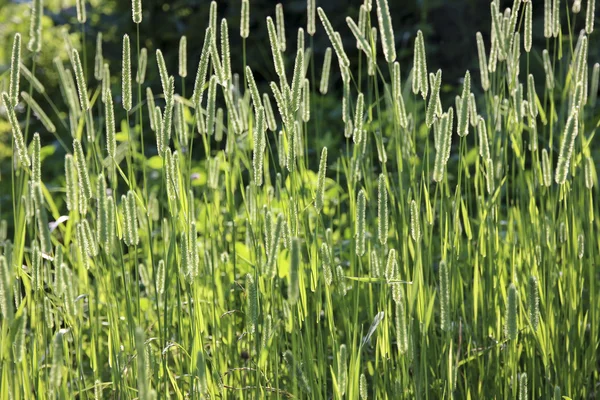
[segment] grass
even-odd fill
[[[322,22],[334,48],[330,77],[317,76],[324,62],[312,57],[313,28],[306,49],[303,30],[297,47],[289,40],[282,52],[283,7],[268,24],[277,81],[260,94],[249,67],[229,64],[227,37],[238,30],[216,20],[216,3],[211,4],[211,18],[197,77],[180,67],[177,80],[157,52],[163,93],[150,95],[142,78],[132,82],[130,73],[143,78],[139,31],[124,38],[123,86],[116,66],[105,67],[98,52],[95,80],[73,43],[68,44],[71,67],[57,60],[66,110],[58,111],[58,100],[36,94],[31,77],[18,83],[21,41],[17,36],[12,69],[1,77],[9,81],[10,93],[1,97],[13,137],[11,187],[10,222],[2,222],[0,269],[0,399],[57,398],[378,398],[594,398],[598,393],[599,298],[597,288],[600,241],[593,139],[599,122],[597,102],[598,66],[590,68],[587,48],[596,44],[591,10],[584,25],[572,10],[549,7],[544,21],[545,47],[532,40],[543,27],[529,25],[531,4],[515,1],[513,10],[504,12],[491,2],[491,43],[480,36],[472,58],[479,61],[480,71],[466,71],[455,105],[441,103],[442,71],[428,74],[425,37],[417,33],[414,67],[397,65],[392,23],[385,0],[365,1],[358,22],[347,20],[360,48],[354,66],[325,13],[309,1],[310,24]],[[44,161],[54,152],[45,135],[34,135],[30,100],[15,113],[13,107],[27,97],[54,111],[48,115],[68,151],[64,175],[42,180]],[[339,95],[340,130],[331,132],[320,107],[327,97]],[[313,148],[320,135],[337,135],[335,149]],[[242,15],[243,48],[254,46]],[[133,2],[134,21],[143,24],[141,3]],[[35,58],[24,51],[23,59],[35,77]],[[195,78],[195,92],[186,94],[184,88]],[[344,88],[326,95],[328,83]],[[45,51],[32,39],[30,51]],[[32,35],[40,28],[34,13]],[[579,24],[588,30],[578,36]],[[377,55],[382,44],[385,60]]]

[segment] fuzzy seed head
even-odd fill
[[[11,293],[12,289],[11,259],[13,257],[7,257],[6,253],[5,254],[0,255],[0,311],[5,319],[11,318],[13,314],[13,306],[12,297]]]
[[[277,35],[279,43],[279,47],[281,52],[286,52],[286,47],[285,24],[283,6],[280,2],[276,6],[276,21]]]
[[[338,365],[337,372],[338,370],[337,376],[338,388],[342,396],[344,395],[346,390],[347,384],[347,348],[345,344],[341,344],[338,355]]]
[[[179,55],[178,72],[179,76],[183,78],[187,77],[187,36],[181,36],[179,44]]]
[[[293,306],[298,301],[299,293],[299,281],[300,259],[300,238],[293,238],[291,243],[290,262],[290,272],[288,291],[288,300]]]
[[[458,119],[458,136],[464,136],[468,135],[469,115],[469,97],[471,85],[470,73],[471,72],[467,71],[464,78],[462,94],[460,100],[460,110],[457,109]]]
[[[52,353],[53,353],[51,365],[50,364],[49,383],[50,393],[53,394],[58,391],[61,386],[62,380],[63,356],[63,335],[62,331],[58,331],[55,335],[52,342]]]
[[[389,63],[393,63],[396,59],[396,55],[394,33],[388,4],[388,0],[377,0],[377,11],[379,30],[381,33],[382,39],[381,41],[385,59]]]
[[[555,181],[559,184],[564,184],[568,176],[575,140],[578,134],[578,123],[577,119],[579,108],[575,108],[567,120],[564,130],[559,153],[559,156],[555,173]]]
[[[343,45],[340,36],[336,34],[330,22],[322,8],[318,6],[317,11],[327,34],[332,44],[338,58],[342,66],[347,68],[350,65],[349,60],[343,48]]]
[[[433,180],[439,183],[443,180],[445,172],[446,163],[447,161],[446,156],[449,152],[451,146],[452,130],[452,122],[450,117],[452,114],[452,108],[450,108],[448,113],[443,114],[440,121],[438,138],[436,142],[436,151],[434,165]]]
[[[94,76],[96,80],[101,81],[103,78],[103,70],[104,62],[102,44],[102,32],[98,32],[96,40],[96,48],[94,68]]]
[[[586,22],[585,29],[587,34],[592,34],[592,33],[594,29],[594,22],[596,17],[595,12],[595,1],[597,0],[587,0],[586,15]]]
[[[329,77],[331,68],[332,52],[331,47],[327,47],[325,53],[322,71],[319,89],[320,93],[324,95],[327,94],[329,83]]]
[[[552,0],[544,0],[544,38],[548,38],[552,37]]]
[[[526,400],[529,398],[528,396],[527,377],[527,373],[523,373],[519,375],[519,400]]]
[[[327,147],[324,147],[322,150],[319,167],[317,183],[317,187],[315,199],[315,208],[319,214],[323,208],[324,204],[324,190],[326,173],[327,165]]]
[[[67,154],[65,157],[65,170],[66,192],[66,203],[68,211],[73,211],[78,209],[78,198],[77,175],[77,171],[74,160],[73,155]]]
[[[583,259],[585,250],[585,238],[583,234],[579,234],[577,239],[578,251],[578,257],[579,259]]]
[[[248,320],[250,327],[250,333],[254,332],[258,324],[258,316],[259,312],[258,307],[258,293],[257,286],[251,274],[246,274],[246,286],[247,306],[247,310]]]
[[[87,111],[90,107],[89,101],[88,97],[87,86],[83,69],[78,51],[76,49],[72,49],[71,60],[74,69],[77,85],[79,97],[80,105],[82,110]]]
[[[77,19],[79,23],[83,24],[85,23],[87,19],[86,14],[85,0],[76,0],[76,7]]]
[[[211,51],[211,44],[213,41],[213,32],[210,27],[205,30],[204,40],[195,80],[194,89],[192,97],[194,105],[197,110],[200,109],[200,105],[202,102],[202,96],[204,89]]]
[[[142,21],[142,1],[140,0],[132,0],[132,18],[134,23],[139,25]]]
[[[426,110],[426,124],[429,129],[432,125],[437,118],[438,104],[440,101],[439,94],[441,86],[442,70],[438,69],[437,73],[435,75],[433,80],[432,89],[427,109]]]
[[[361,400],[367,400],[368,398],[368,389],[366,377],[364,373],[361,373],[359,380],[359,392]]]
[[[356,255],[360,257],[365,254],[366,248],[366,198],[364,190],[361,189],[357,195],[356,210],[356,228],[355,232],[356,244]]]
[[[548,50],[544,49],[542,53],[543,59],[543,63],[546,79],[546,88],[550,90],[554,89],[554,74]]]
[[[32,267],[31,271],[32,277],[32,286],[35,291],[41,290],[43,286],[42,256],[38,242],[34,241],[32,246],[31,255]]]
[[[536,331],[539,324],[539,290],[538,281],[537,277],[532,275],[529,279],[528,288],[528,313],[530,321],[534,331]]]
[[[355,144],[360,144],[362,139],[363,133],[364,108],[364,97],[363,93],[359,93],[357,97],[356,104],[356,108],[354,117],[354,121],[353,140]]]
[[[302,49],[298,49],[295,61],[294,69],[291,92],[291,111],[296,112],[300,106],[301,96],[301,91],[304,80],[303,74],[304,72],[304,52]]]
[[[33,0],[31,7],[30,34],[30,39],[27,46],[28,50],[32,52],[37,53],[41,51],[42,43],[42,25],[41,21],[43,16],[43,0]]]
[[[285,80],[285,72],[283,59],[280,46],[279,39],[275,25],[275,24],[270,16],[266,18],[267,25],[273,60],[275,70],[280,79]]]
[[[302,120],[306,123],[310,121],[310,97],[311,95],[310,82],[308,78],[305,78],[302,89],[302,102],[301,106],[302,114]]]
[[[31,167],[32,169],[32,173],[31,177],[32,181],[39,183],[41,182],[41,162],[40,157],[41,145],[39,133],[35,132],[32,143],[32,151],[31,149],[32,157],[31,155],[32,163]]]
[[[587,157],[585,158],[584,169],[584,175],[586,188],[591,190],[593,188],[594,184],[594,163],[592,158],[591,157]]]
[[[506,334],[510,340],[516,340],[518,333],[518,324],[517,320],[518,316],[518,293],[515,286],[512,282],[508,289],[507,298],[506,321]]]
[[[532,43],[532,7],[533,9],[532,1],[528,1],[525,5],[525,16],[524,39],[524,47],[526,52],[528,53],[531,51]]]
[[[552,36],[556,38],[559,34],[561,29],[561,21],[560,12],[561,8],[560,4],[560,0],[552,0],[552,15],[551,13],[552,19],[551,25],[552,31]]]
[[[428,76],[427,67],[425,46],[423,34],[420,29],[417,34],[417,44],[419,53],[418,62],[418,67],[417,71],[418,73],[418,78],[420,82],[419,87],[423,99],[426,99],[428,92],[429,87],[428,82]]]
[[[73,144],[78,180],[81,189],[80,193],[87,199],[92,198],[92,191],[89,177],[87,164],[81,143],[78,139],[74,139]]]
[[[481,85],[484,91],[488,90],[490,85],[489,80],[488,63],[483,38],[481,33],[477,31],[476,38],[478,52],[479,64],[481,81]]]
[[[231,68],[231,64],[230,47],[228,26],[227,19],[223,18],[221,21],[220,29],[221,41],[221,56],[222,68],[221,83],[223,84],[230,81],[232,77]]]
[[[247,39],[249,36],[249,23],[250,7],[249,0],[242,0],[241,7],[240,30],[240,35],[243,39]]]
[[[451,327],[450,304],[450,294],[451,286],[449,270],[446,260],[442,260],[439,265],[439,281],[440,311],[441,329],[445,331],[449,331]]]
[[[357,40],[358,48],[362,50],[365,54],[371,63],[373,61],[372,58],[373,54],[369,43],[363,34],[364,30],[359,27],[360,21],[358,26],[351,17],[347,17],[346,21],[351,31]],[[363,8],[361,5],[361,11]]]
[[[411,208],[410,206],[411,214],[411,236],[415,242],[419,242],[421,237],[420,216],[420,210],[415,200],[411,200]]]
[[[13,40],[11,59],[10,79],[9,86],[9,97],[10,101],[3,100],[5,105],[9,108],[14,108],[18,104],[19,84],[20,77],[21,55],[21,37],[20,33],[16,33]]]
[[[396,256],[396,250],[394,249],[390,249],[388,253],[388,254],[385,271],[385,276],[386,280],[388,283],[396,278],[398,271],[397,261]]]
[[[316,15],[316,10],[315,6],[316,0],[307,0],[307,32],[310,36],[314,36],[316,29],[315,19]]]
[[[132,107],[132,97],[131,74],[131,65],[130,42],[129,35],[125,34],[123,38],[122,70],[122,98],[123,106],[126,111],[130,111]]]

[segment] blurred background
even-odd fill
[[[489,29],[489,2],[479,0],[397,0],[389,2],[394,26],[398,55],[405,77],[412,63],[412,45],[417,29],[423,30],[427,43],[428,66],[431,70],[444,69],[444,83],[452,83],[464,75],[465,68],[477,68],[475,32],[481,30],[485,38]],[[68,61],[64,46],[63,29],[69,30],[73,42],[87,46],[88,67],[93,65],[97,32],[103,33],[105,59],[115,72],[120,68],[122,35],[128,33],[133,37],[137,29],[131,18],[131,3],[127,0],[98,0],[86,1],[88,18],[83,30],[77,22],[74,0],[44,0],[45,14],[43,22],[43,50],[37,61],[38,71],[48,90],[57,84],[51,61],[57,55]],[[156,49],[161,49],[165,55],[168,67],[176,69],[179,37],[187,35],[189,71],[195,72],[208,20],[209,0],[143,0],[143,21],[140,27],[141,46],[147,48],[151,60],[148,67],[147,82],[151,83],[157,79],[157,69],[152,61]],[[259,80],[271,81],[274,76],[265,19],[269,15],[274,17],[276,0],[251,0],[250,34],[246,46],[251,49],[246,60]],[[30,0],[0,0],[0,74],[10,67],[10,52],[13,34],[18,31],[28,38]],[[335,29],[339,30],[348,50],[355,43],[345,21],[346,16],[350,16],[356,21],[362,0],[317,0],[317,5],[325,10]],[[234,69],[242,66],[242,43],[239,34],[240,0],[217,0],[219,18],[227,18],[230,30],[232,65]],[[288,43],[296,44],[297,28],[306,26],[306,0],[281,0],[284,8]],[[331,45],[319,21],[313,45],[314,55],[319,67],[325,48]],[[350,57],[357,57],[358,51],[347,50]],[[295,46],[291,46],[289,59],[295,55]]]
[[[481,30],[489,52],[490,8],[488,0],[390,0],[390,4],[398,57],[402,70],[402,80],[406,80],[412,66],[413,43],[418,29],[423,30],[426,42],[428,71],[443,70],[442,103],[452,105],[466,70],[470,70],[474,79],[473,92],[481,91],[475,33]],[[135,49],[136,28],[131,16],[131,2],[127,0],[86,0],[87,20],[84,26],[77,22],[75,0],[44,0],[43,47],[35,61],[35,74],[44,85],[57,110],[67,110],[59,89],[57,72],[52,60],[59,56],[67,68],[70,64],[64,44],[66,36],[79,49],[84,60],[89,87],[94,89],[100,85],[93,79],[96,38],[100,31],[103,35],[103,57],[110,65],[115,103],[119,103],[122,38],[127,32]],[[177,81],[177,92],[191,95],[207,22],[210,0],[143,0],[143,20],[139,27],[141,46],[147,49],[149,58],[145,86],[150,86],[155,94],[162,93],[154,55],[157,49],[162,49],[170,74],[177,73],[179,40],[182,35],[187,36],[189,77],[183,82]],[[276,0],[250,0],[250,35],[246,42],[246,62],[252,69],[262,91],[268,91],[268,83],[276,78],[269,46],[265,17],[275,15]],[[24,48],[29,38],[30,0],[0,0],[0,90],[7,87],[11,48],[15,31],[23,34],[23,63],[31,68],[33,64],[32,54]],[[325,10],[335,29],[339,31],[354,69],[359,64],[356,43],[345,21],[347,15],[357,21],[361,0],[317,0],[316,4]],[[339,102],[341,89],[339,72],[335,60],[329,95],[323,96],[312,106],[318,110],[320,122],[332,123],[328,143],[310,143],[315,148],[344,140],[335,133],[339,126],[341,133]],[[218,0],[218,18],[228,18],[233,72],[242,74],[242,41],[239,34],[241,0]],[[293,67],[298,27],[306,28],[306,0],[281,0],[285,12],[288,69]],[[314,37],[306,36],[306,46],[313,46],[314,77],[318,82],[325,49],[331,45],[317,17],[317,31]],[[10,173],[10,165],[6,162],[11,152],[10,128],[5,118],[0,118],[0,179]],[[533,28],[534,40],[545,46],[543,35],[543,5],[535,1]],[[527,68],[537,76],[543,73],[540,53],[532,52]],[[34,121],[32,129],[41,133],[43,144],[56,139],[44,132],[39,122]],[[66,117],[58,115],[43,98],[40,103],[54,121]],[[581,13],[570,24],[578,31],[584,24],[585,14]],[[62,168],[62,158],[59,154],[57,166],[47,163],[46,173],[53,174],[52,168]],[[589,48],[590,60],[597,60],[599,49]],[[58,136],[70,137],[68,130],[59,128]],[[500,8],[511,7],[513,0],[503,0]],[[380,67],[385,65],[379,44]],[[374,9],[370,18],[376,26],[376,14]],[[133,55],[133,73],[138,69]],[[64,149],[57,149],[58,153],[64,156]],[[116,115],[119,121],[125,115]]]

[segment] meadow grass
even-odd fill
[[[142,1],[132,0],[132,15],[137,31],[123,37],[123,65],[108,65],[102,57],[102,35],[97,35],[94,68],[86,66],[85,45],[64,40],[70,66],[55,58],[66,110],[59,110],[36,76],[36,55],[45,50],[41,38],[42,0],[33,0],[27,50],[22,50],[21,35],[15,34],[2,109],[12,131],[11,185],[9,219],[0,225],[0,399],[113,398],[125,399],[276,398],[352,399],[445,398],[595,398],[600,388],[598,361],[600,299],[597,288],[600,240],[593,137],[599,124],[597,98],[599,67],[588,60],[588,49],[596,44],[594,0],[576,1],[572,8],[560,1],[520,2],[502,11],[497,0],[490,2],[490,36],[474,31],[479,72],[466,71],[454,104],[443,104],[440,92],[444,84],[442,71],[428,72],[425,35],[419,30],[414,39],[414,62],[401,70],[387,0],[364,0],[359,15],[346,18],[349,27],[334,27],[315,0],[307,0],[307,43],[301,26],[296,45],[287,37],[282,3],[266,21],[276,79],[262,94],[246,61],[246,46],[253,46],[250,25],[251,1],[240,1],[240,30],[217,18],[217,2],[210,3],[210,17],[196,73],[188,70],[186,37],[180,38],[178,67],[167,65],[160,49],[155,52],[162,92],[154,95],[145,77],[154,57],[141,47]],[[63,176],[46,177],[43,167],[59,145],[66,151]],[[339,130],[327,125],[321,108],[326,95],[336,97],[340,113]],[[245,65],[230,65],[229,36],[241,35]],[[323,61],[314,57],[313,36],[326,34],[331,42]],[[328,133],[336,134],[335,149],[315,148],[316,139]],[[76,0],[77,20],[85,37],[86,3]],[[532,7],[544,7],[544,20],[532,25]],[[33,113],[40,118],[46,132],[33,133]],[[357,50],[343,46],[342,36],[354,35]]]

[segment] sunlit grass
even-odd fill
[[[427,70],[426,38],[420,30],[414,40],[414,63],[400,67],[386,0],[366,1],[345,28],[332,26],[324,10],[308,0],[308,42],[301,27],[296,44],[285,36],[284,4],[266,21],[277,80],[261,93],[245,57],[254,44],[248,24],[251,2],[240,1],[241,30],[217,19],[217,2],[212,3],[201,57],[195,70],[167,65],[160,49],[150,55],[140,45],[139,24],[143,22],[142,2],[132,1],[136,31],[124,37],[122,66],[104,64],[99,37],[94,70],[81,63],[77,43],[66,42],[70,65],[55,58],[65,109],[41,90],[31,52],[45,51],[37,36],[24,51],[20,36],[15,36],[11,69],[3,75],[9,91],[2,95],[2,110],[12,129],[11,188],[11,219],[0,226],[0,399],[57,398],[377,398],[592,398],[598,392],[598,226],[593,139],[599,118],[596,104],[599,68],[588,61],[588,47],[595,45],[593,2],[586,4],[586,20],[546,4],[515,1],[513,9],[502,10],[492,1],[490,19],[491,42],[478,32],[472,56],[479,61],[480,72],[466,71],[454,104],[442,103],[443,72]],[[67,149],[62,176],[48,177],[42,169],[55,150],[48,133],[56,134]],[[545,7],[544,46],[532,40],[531,7]],[[326,96],[334,97],[343,129],[333,130],[321,111]],[[144,79],[147,60],[158,65],[161,93],[153,94]],[[243,65],[230,65],[229,36],[243,37]],[[314,57],[312,34],[327,35],[331,43],[323,60]],[[33,134],[33,112],[56,131]],[[40,3],[33,1],[32,34],[41,34],[38,18]],[[343,47],[341,35],[354,35],[359,49]],[[326,134],[336,138],[329,148],[314,148]],[[77,20],[85,22],[85,3],[77,0]],[[180,62],[187,62],[185,37],[178,47]]]

